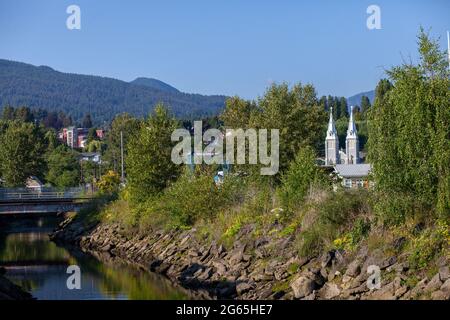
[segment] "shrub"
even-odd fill
[[[312,222],[305,224],[305,217],[303,218],[301,231],[298,238],[299,252],[302,256],[313,256],[317,254],[327,246],[333,246],[339,248],[350,250],[354,248],[359,241],[368,234],[370,226],[367,217],[370,213],[370,208],[367,201],[368,194],[360,189],[358,192],[344,191],[330,193],[328,197],[321,202],[315,204],[309,211],[316,215]]]
[[[413,239],[412,244],[413,251],[409,258],[412,268],[418,269],[422,269],[428,266],[429,262],[437,255],[444,251],[444,256],[449,254],[450,239],[449,226],[447,222],[443,220],[438,220],[434,228],[430,228],[426,230],[417,238]]]
[[[120,179],[119,175],[115,172],[111,170],[109,170],[106,174],[102,175],[96,185],[100,193],[110,195],[116,195],[119,191],[120,183]]]
[[[172,226],[188,226],[193,224],[196,220],[201,218],[206,219],[211,218],[219,206],[218,190],[211,176],[199,174],[198,176],[187,173],[180,177],[177,181],[167,188],[159,198],[154,202],[153,210],[170,217]]]
[[[323,186],[326,178],[324,174],[315,162],[315,152],[310,146],[301,148],[295,159],[290,165],[288,171],[283,175],[281,180],[282,184],[278,192],[282,205],[290,211],[295,210],[299,205],[303,203],[308,193],[315,186]]]

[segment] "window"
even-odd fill
[[[347,188],[351,188],[352,186],[352,180],[350,179],[344,179],[344,186]]]

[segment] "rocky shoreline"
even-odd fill
[[[144,235],[126,230],[115,224],[101,224],[86,226],[82,221],[72,221],[70,219],[63,222],[55,232],[51,235],[51,239],[58,243],[77,246],[84,251],[119,258],[165,276],[174,283],[192,291],[195,298],[208,299],[342,299],[380,299],[384,300],[407,299],[425,299],[450,300],[450,277],[448,261],[443,258],[440,266],[431,277],[420,277],[413,273],[405,259],[393,255],[387,257],[380,252],[368,252],[368,248],[362,248],[357,252],[349,253],[334,250],[317,257],[309,259],[298,256],[290,236],[280,237],[261,236],[257,240],[250,237],[252,225],[243,227],[237,236],[235,242],[228,248],[213,241],[199,239],[195,229],[187,231],[155,232]],[[367,270],[372,264],[379,267],[381,280],[379,289],[369,289],[367,281],[371,275]]]
[[[6,270],[0,267],[0,300],[31,300],[33,299],[31,295],[27,292],[26,292],[18,286],[14,284],[6,278],[4,276]]]

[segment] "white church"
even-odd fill
[[[342,179],[342,185],[347,188],[357,188],[361,187],[368,188],[370,185],[368,178],[371,169],[371,165],[362,163],[359,156],[359,141],[356,127],[353,116],[353,105],[351,108],[346,138],[345,148],[345,152],[339,148],[339,140],[338,135],[333,117],[333,112],[331,108],[325,143],[325,166],[332,166],[334,170]]]

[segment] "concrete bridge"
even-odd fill
[[[2,188],[0,191],[0,216],[9,215],[23,215],[39,213],[62,213],[72,211],[77,211],[82,207],[86,205],[89,201],[93,199],[93,194],[82,188],[73,188],[61,190],[58,190],[50,188],[42,188],[41,190],[15,189]]]

